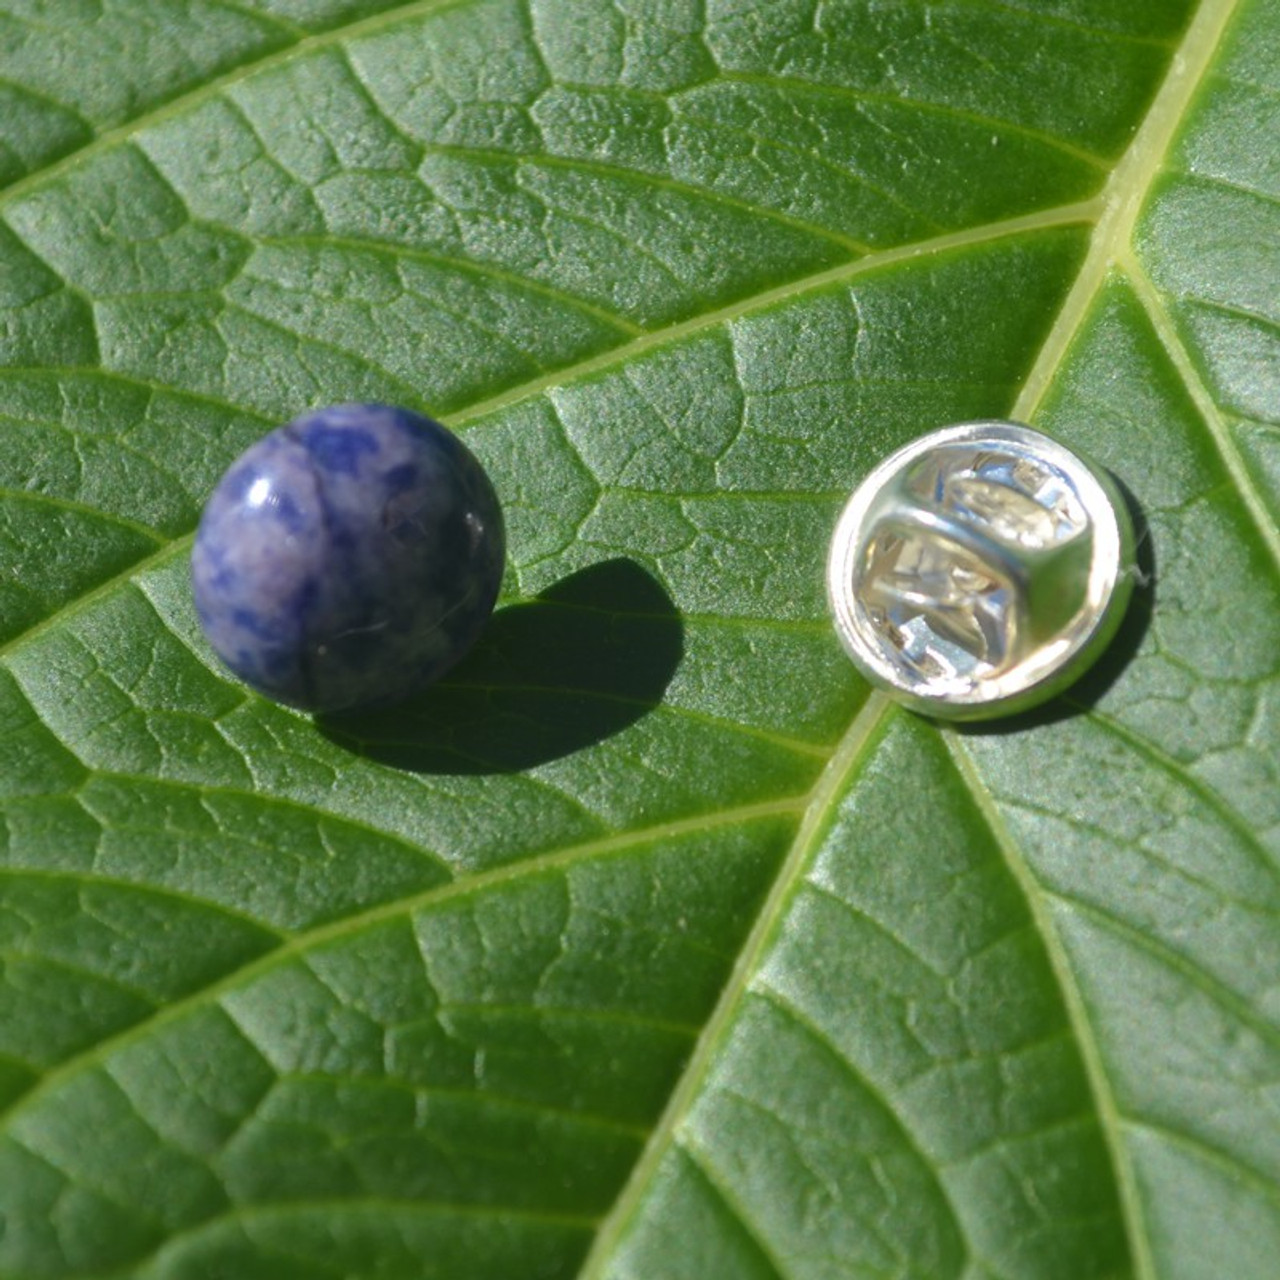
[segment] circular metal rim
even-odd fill
[[[935,430],[896,450],[875,467],[855,489],[836,524],[827,564],[827,595],[839,638],[848,656],[869,681],[913,709],[933,717],[957,720],[991,718],[1029,709],[1074,683],[1105,649],[1122,619],[1133,589],[1134,533],[1126,502],[1106,472],[1066,446],[1024,424],[1005,420],[975,420]],[[1091,525],[1094,541],[1086,595],[1089,623],[1060,654],[1037,654],[1038,661],[1022,663],[997,678],[974,682],[969,693],[923,693],[902,679],[901,669],[885,660],[859,627],[853,585],[863,526],[871,505],[888,480],[919,457],[943,446],[981,442],[1012,444],[1064,472],[1070,478]]]

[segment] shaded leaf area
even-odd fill
[[[7,1277],[492,1277],[1086,1280],[1269,1276],[1280,1235],[1276,1126],[1277,564],[1275,456],[1274,182],[1252,132],[1273,108],[1276,16],[1266,5],[1110,3],[784,4],[188,4],[171,13],[107,0],[77,25],[13,3],[1,20],[0,322],[0,1275]],[[503,607],[473,658],[402,712],[317,726],[228,682],[199,636],[187,581],[187,535],[221,466],[269,425],[311,403],[395,399],[447,416],[491,470],[508,516],[512,557]],[[886,452],[932,424],[1017,410],[1115,470],[1140,503],[1157,578],[1124,669],[1037,721],[956,735],[889,708],[851,672],[825,622],[821,565],[842,496]]]
[[[532,600],[510,606],[491,619],[484,636],[448,681],[427,689],[391,709],[323,717],[316,723],[336,743],[383,763],[418,772],[454,774],[511,772],[534,767],[606,740],[658,708],[683,656],[683,630],[675,606],[657,581],[634,562],[619,557],[576,572]]]

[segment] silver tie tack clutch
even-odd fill
[[[828,561],[827,588],[837,630],[847,653],[868,680],[914,710],[940,719],[982,719],[1026,710],[1065,689],[1102,653],[1123,617],[1134,583],[1134,534],[1126,503],[1108,475],[1044,434],[1014,422],[980,421],[946,427],[910,443],[877,466],[854,492],[838,521]]]

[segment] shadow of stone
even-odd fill
[[[970,723],[957,723],[950,726],[964,734],[974,736],[1009,734],[1057,722],[1082,714],[1098,703],[1126,669],[1140,647],[1150,626],[1154,609],[1157,583],[1156,552],[1148,522],[1136,499],[1126,486],[1112,476],[1127,506],[1133,523],[1135,538],[1136,578],[1134,591],[1120,627],[1105,651],[1080,679],[1063,692],[1040,706],[1018,715]]]
[[[635,561],[618,557],[570,575],[533,600],[506,607],[495,614],[474,650],[440,682],[392,707],[316,718],[317,728],[334,743],[367,758],[417,773],[468,775],[516,772],[554,760],[605,740],[640,719],[659,704],[683,654],[683,628],[676,607],[662,586]]]

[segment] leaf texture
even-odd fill
[[[1267,0],[831,0],[426,0],[395,6],[372,0],[7,0],[0,15],[0,1278],[452,1280],[1267,1280],[1280,1247],[1280,318],[1279,13]],[[457,426],[491,472],[507,510],[511,558],[502,607],[474,656],[396,714],[333,727],[265,703],[227,679],[199,635],[186,578],[191,532],[211,485],[245,444],[308,406],[363,398],[409,403]],[[1111,468],[1140,508],[1146,585],[1103,667],[1042,715],[977,731],[941,730],[870,693],[838,651],[821,592],[826,543],[844,496],[886,451],[948,420],[1011,415],[1029,420]]]

